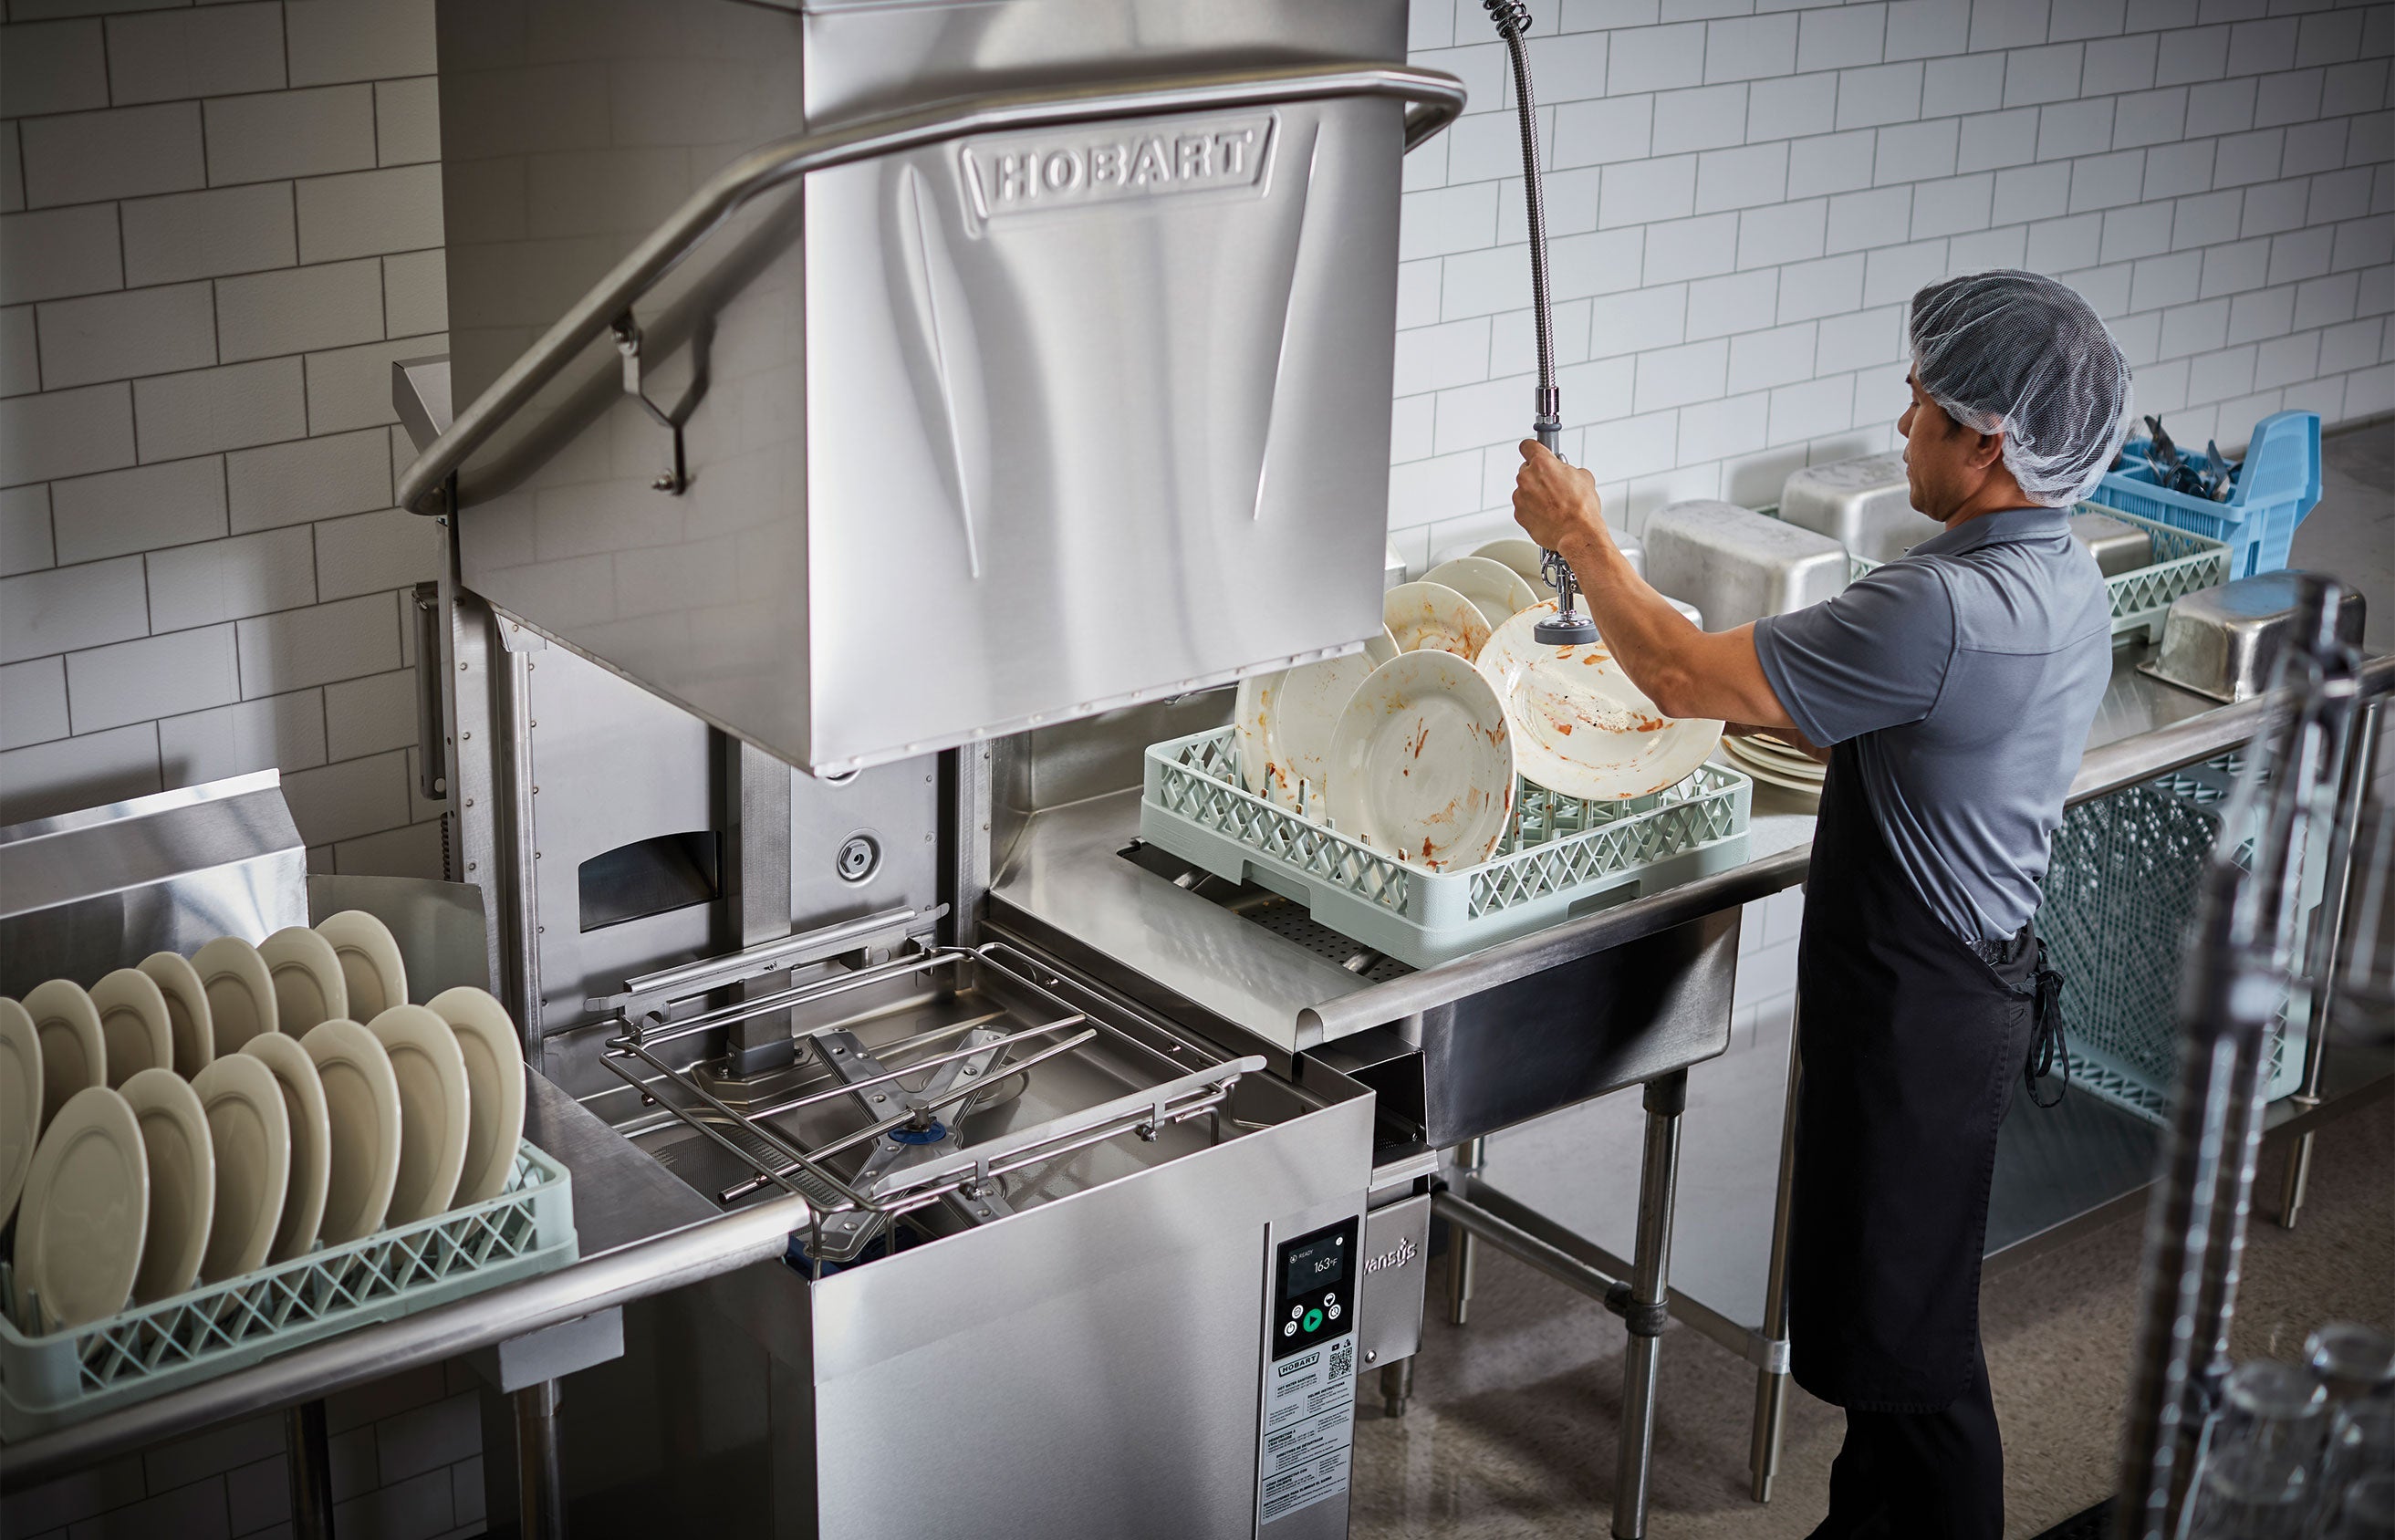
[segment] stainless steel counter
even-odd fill
[[[787,1196],[727,1214],[677,1180],[545,1079],[532,1075],[524,1135],[571,1171],[580,1259],[562,1269],[381,1324],[360,1328],[231,1374],[65,1428],[0,1447],[0,1492],[14,1492],[121,1454],[191,1431],[305,1401],[471,1351],[783,1254],[790,1231],[808,1222],[803,1200]]]
[[[1745,863],[1431,968],[1374,983],[1117,855],[1138,836],[1138,790],[1124,790],[1035,814],[991,890],[992,906],[1029,931],[1071,938],[1079,951],[1160,987],[1291,1055],[1486,990],[1790,886],[1802,880],[1809,856],[1816,801],[1806,794],[1757,785]],[[2070,796],[2074,803],[2224,751],[2252,737],[2267,710],[2261,699],[2223,706],[2137,671],[2149,648],[2135,644],[2116,650],[2111,678]],[[2375,678],[2395,672],[2392,655],[2369,665]]]

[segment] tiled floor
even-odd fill
[[[1413,1407],[1402,1422],[1381,1418],[1376,1383],[1368,1375],[1359,1418],[1352,1540],[1581,1540],[1608,1533],[1623,1333],[1597,1305],[1500,1255],[1484,1260],[1469,1327],[1446,1324],[1442,1270],[1435,1268]],[[2030,1537],[2099,1499],[2110,1485],[2134,1313],[2139,1223],[2122,1220],[2071,1248],[2005,1270],[1991,1286],[1982,1307],[1991,1372],[2007,1440],[2008,1534]],[[1836,1410],[1793,1391],[1778,1490],[1767,1507],[1746,1497],[1753,1371],[1676,1324],[1664,1336],[1650,1533],[1659,1540],[1772,1540],[1806,1535],[1822,1516],[1828,1468],[1843,1427]],[[2240,1352],[2288,1354],[2319,1321],[2345,1315],[2395,1326],[2395,1109],[2384,1102],[2323,1132],[2309,1206],[2296,1231],[2257,1224],[2239,1308]],[[2375,602],[2368,634],[2379,647],[2395,644],[2395,423],[2335,434],[2325,446],[2323,501],[2296,539],[2297,564],[2350,578]],[[2266,1159],[2264,1190],[2276,1193],[2277,1162]],[[1591,1173],[1589,1180],[1627,1181],[1629,1173]]]

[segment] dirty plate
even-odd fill
[[[1584,646],[1555,647],[1537,643],[1532,631],[1538,619],[1556,608],[1550,600],[1517,614],[1498,630],[1478,659],[1478,671],[1502,701],[1514,730],[1522,776],[1565,797],[1618,801],[1662,790],[1691,774],[1713,751],[1724,730],[1720,721],[1666,719],[1621,670],[1602,641]]]
[[[1468,661],[1475,658],[1492,631],[1479,609],[1462,593],[1443,584],[1417,580],[1389,590],[1384,598],[1384,623],[1401,653],[1436,649],[1461,656]]]
[[[1484,557],[1465,557],[1444,562],[1426,573],[1422,581],[1443,585],[1462,593],[1482,614],[1492,631],[1514,614],[1538,602],[1544,593],[1505,563]]]
[[[1405,654],[1374,672],[1347,702],[1328,757],[1328,810],[1336,828],[1377,850],[1437,871],[1475,866],[1494,852],[1511,819],[1515,755],[1502,708],[1488,683],[1462,657],[1434,649]]]
[[[1319,806],[1324,784],[1324,760],[1342,711],[1357,687],[1381,665],[1399,655],[1396,644],[1384,627],[1380,636],[1368,643],[1365,651],[1243,680],[1237,691],[1235,720],[1241,777],[1248,789],[1280,805],[1300,811],[1309,803]],[[1302,795],[1301,783],[1311,784],[1311,793]]]

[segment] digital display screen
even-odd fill
[[[1288,1254],[1284,1294],[1293,1299],[1338,1284],[1344,1280],[1347,1258],[1343,1235],[1325,1236]]]

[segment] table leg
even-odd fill
[[[1619,1452],[1612,1532],[1617,1540],[1643,1540],[1648,1504],[1660,1334],[1663,1325],[1681,1118],[1687,1102],[1687,1072],[1684,1069],[1648,1082],[1645,1089],[1646,1137],[1642,1160],[1630,1306],[1625,1315],[1631,1332],[1626,1357],[1622,1426]]]
[[[1381,1372],[1380,1382],[1384,1415],[1391,1420],[1403,1418],[1407,1414],[1412,1389],[1414,1359],[1409,1357],[1385,1366]]]
[[[1460,1327],[1467,1323],[1476,1262],[1474,1238],[1457,1226],[1449,1228],[1449,1316],[1451,1323]],[[1485,1159],[1485,1140],[1476,1136],[1459,1146],[1460,1188],[1468,1188],[1470,1176],[1481,1171]]]
[[[1762,1325],[1756,1340],[1760,1350],[1751,1456],[1753,1500],[1768,1503],[1780,1456],[1788,1375],[1786,1276],[1789,1244],[1800,1059],[1797,1043],[1802,1014],[1799,1004],[1792,1003],[1782,1129],[1772,1232],[1769,1245]]]
[[[330,1540],[334,1533],[326,1413],[324,1401],[316,1398],[285,1410],[286,1451],[294,1540]]]
[[[558,1413],[562,1384],[553,1379],[531,1384],[511,1394],[516,1418],[520,1529],[521,1540],[562,1540],[565,1533]]]

